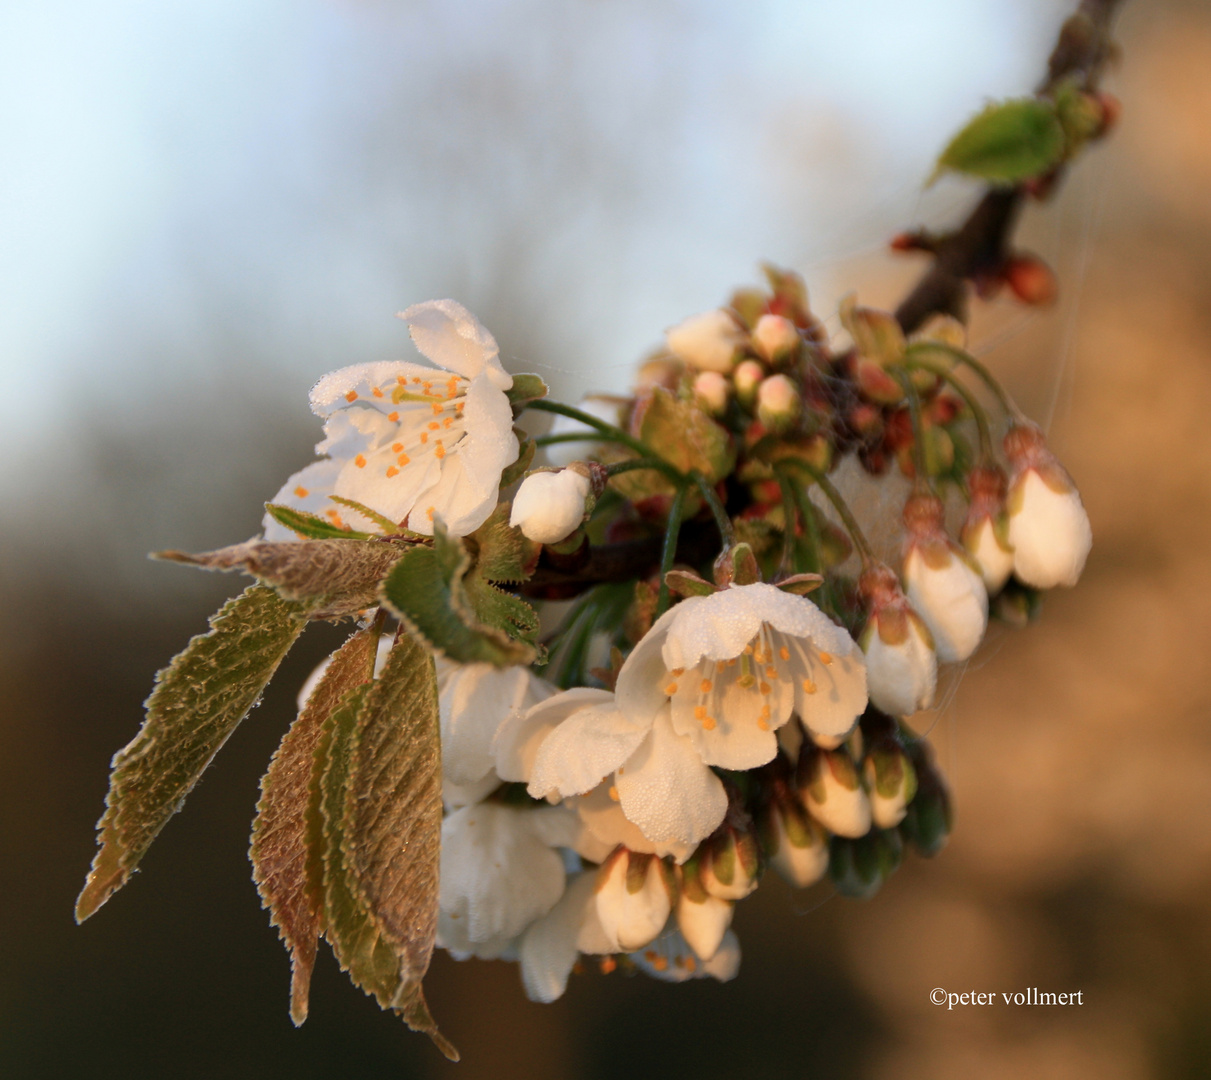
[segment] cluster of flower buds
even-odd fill
[[[796,276],[768,267],[769,289],[738,291],[727,306],[682,322],[643,366],[632,396],[589,399],[578,409],[547,400],[541,379],[504,372],[493,336],[453,300],[417,305],[403,314],[430,365],[377,362],[328,374],[312,391],[312,408],[326,421],[319,459],[290,478],[267,509],[265,538],[183,561],[253,573],[263,582],[233,604],[284,604],[244,619],[277,619],[284,650],[307,619],[360,616],[363,627],[305,687],[298,718],[267,774],[252,847],[259,885],[295,956],[295,1017],[305,1016],[308,967],[295,939],[324,931],[357,982],[439,1040],[418,988],[434,940],[456,957],[516,959],[532,999],[557,999],[586,958],[672,980],[733,977],[741,957],[732,914],[770,866],[800,889],[826,880],[843,895],[871,897],[910,848],[931,856],[943,847],[952,821],[946,785],[910,718],[933,704],[939,665],[963,662],[978,648],[991,614],[1020,623],[1041,590],[1077,581],[1090,546],[1089,523],[1071,478],[965,345],[962,326],[940,318],[909,338],[890,315],[846,302],[840,312],[849,340],[831,342]],[[890,513],[903,530],[899,572],[877,558],[831,474],[850,455],[862,482],[896,467],[912,480],[912,494]],[[212,671],[209,637],[195,639],[155,693],[174,694],[174,672]],[[81,902],[86,915],[115,888],[109,855],[99,859]],[[378,663],[351,660],[393,616],[399,628],[382,638]],[[537,439],[513,423],[525,413],[555,415],[554,427]],[[147,782],[128,790],[119,764],[111,807],[160,788]],[[152,696],[147,724],[163,746],[169,719]],[[1001,412],[994,414],[963,379],[973,374]],[[357,946],[372,929],[380,951],[367,960]],[[224,614],[211,636],[244,624]],[[307,884],[282,866],[323,873]],[[539,613],[526,601],[572,601]],[[262,685],[244,674],[249,707]],[[412,914],[399,926],[400,889]],[[209,697],[187,707],[204,719]]]

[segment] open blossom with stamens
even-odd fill
[[[324,377],[311,389],[311,410],[325,419],[325,439],[317,445],[317,453],[329,455],[292,476],[272,501],[326,517],[334,523],[364,530],[374,524],[356,511],[330,500],[333,495],[354,501],[416,532],[431,534],[437,519],[455,536],[467,535],[484,522],[497,504],[501,471],[518,457],[518,441],[512,430],[513,414],[506,393],[513,381],[500,364],[496,341],[469,311],[450,299],[418,304],[402,312],[418,350],[438,368],[404,362],[379,362],[346,367]],[[294,539],[295,535],[267,515],[264,529],[268,540]]]
[[[965,660],[974,652],[984,635],[988,616],[988,596],[981,576],[971,563],[969,555],[946,534],[944,527],[944,505],[936,495],[918,494],[909,498],[904,508],[904,521],[908,533],[903,574],[907,599],[931,631],[939,662],[955,662]]]
[[[865,665],[853,639],[809,600],[764,583],[733,586],[711,595],[687,597],[660,617],[622,665],[616,688],[617,709],[630,723],[650,728],[668,704],[672,731],[689,739],[705,764],[735,770],[755,768],[774,758],[778,746],[775,732],[796,713],[812,734],[840,738],[849,732],[867,704]]]
[[[1036,588],[1076,585],[1093,542],[1090,522],[1072,478],[1048,448],[1038,428],[1028,424],[1016,424],[1005,436],[1004,447],[1014,469],[1009,491],[1009,537],[1014,549],[1014,572],[1021,581]]]

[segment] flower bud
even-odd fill
[[[907,750],[917,778],[917,792],[908,804],[906,814],[900,826],[900,832],[923,856],[930,857],[940,852],[945,845],[952,827],[952,810],[947,785],[932,759],[932,752],[925,741],[909,743]]]
[[[747,359],[740,362],[736,367],[733,373],[733,381],[738,399],[747,408],[751,408],[756,400],[758,387],[766,375],[765,369],[758,361]]]
[[[878,828],[889,829],[898,825],[904,818],[909,804],[916,793],[917,784],[915,771],[903,748],[891,738],[877,743],[870,749],[865,762],[865,777],[871,803],[873,821]]]
[[[746,334],[729,313],[721,309],[715,309],[689,318],[666,332],[666,339],[669,350],[680,359],[698,369],[727,373],[732,369],[737,354],[746,344]]]
[[[619,847],[607,859],[598,870],[596,899],[597,915],[607,938],[622,951],[636,950],[651,942],[663,929],[672,909],[673,886],[664,863],[658,858]]]
[[[829,852],[827,837],[805,812],[802,804],[790,791],[783,788],[775,793],[764,820],[763,839],[772,866],[789,882],[796,887],[805,888],[820,880],[827,871]]]
[[[970,564],[968,554],[949,538],[943,529],[944,507],[938,496],[917,494],[910,497],[905,506],[904,520],[908,533],[903,575],[907,599],[931,631],[939,662],[963,661],[972,654],[981,641],[987,625],[988,597],[981,576]]]
[[[871,823],[871,806],[857,771],[847,751],[843,748],[828,750],[813,748],[801,757],[797,783],[807,808],[813,818],[831,832],[844,837],[860,837],[869,830]]]
[[[830,857],[830,875],[837,890],[843,895],[859,899],[868,899],[876,893],[882,884],[895,870],[902,860],[903,844],[899,833],[894,830],[876,830],[858,839],[832,838]]]
[[[759,849],[754,834],[746,829],[739,829],[726,823],[699,848],[698,873],[702,888],[710,895],[720,899],[733,901],[745,898],[757,888],[760,870]]]
[[[1005,511],[1006,477],[998,466],[977,466],[970,471],[967,480],[970,502],[967,516],[961,532],[961,541],[979,570],[989,596],[996,595],[1004,586],[1013,568],[1013,552],[1008,541],[1008,523]]]
[[[683,937],[697,956],[704,961],[710,960],[718,950],[731,923],[734,910],[733,902],[710,895],[702,885],[696,860],[691,859],[682,869],[681,887],[676,909],[677,923]]]
[[[801,341],[799,333],[793,322],[784,316],[775,314],[765,314],[759,318],[752,332],[752,345],[757,354],[770,363],[775,363],[792,355],[799,348]]]
[[[857,640],[866,656],[867,688],[871,703],[878,709],[892,716],[906,716],[932,705],[936,686],[937,660],[930,631],[905,597],[893,572],[886,565],[879,564],[863,572],[859,580],[859,594],[869,607],[867,624]]]
[[[1002,273],[1007,284],[1018,299],[1026,304],[1034,306],[1049,306],[1055,302],[1058,292],[1058,285],[1054,272],[1040,259],[1033,255],[1020,254],[1009,257],[1005,262]]]
[[[1007,503],[1009,515],[1008,536],[1014,552],[1014,574],[1026,584],[1041,589],[1075,585],[1082,571],[1092,543],[1091,527],[1079,494],[1070,476],[1046,446],[1041,431],[1032,425],[1020,424],[1014,426],[1005,437],[1004,448],[1013,468]]]
[[[764,426],[774,432],[782,432],[788,430],[799,417],[802,406],[801,397],[797,387],[786,375],[778,374],[769,377],[760,384],[757,394],[757,411],[758,417]]]
[[[523,480],[514,498],[509,524],[518,527],[528,539],[544,544],[554,544],[565,539],[581,525],[585,517],[586,503],[592,488],[590,478],[571,468],[557,471],[541,471],[532,473]]]
[[[714,416],[722,414],[726,409],[731,387],[726,377],[717,371],[702,371],[695,379],[693,385],[693,393],[706,412]]]

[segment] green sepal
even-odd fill
[[[678,570],[672,570],[665,574],[665,581],[671,591],[683,597],[698,596],[709,596],[719,591],[718,586],[706,580],[691,572]]]
[[[490,581],[506,583],[520,583],[531,577],[543,546],[527,538],[520,529],[510,524],[511,503],[505,502],[498,505],[485,522],[464,541],[474,557],[474,573]]]
[[[512,376],[512,386],[506,391],[506,395],[516,415],[523,410],[530,402],[544,398],[549,394],[549,389],[543,380],[536,374],[521,374]]]
[[[306,626],[304,605],[285,601],[271,588],[256,584],[226,604],[212,619],[210,632],[197,636],[156,677],[155,687],[146,702],[147,717],[134,740],[114,756],[105,812],[98,826],[100,847],[77,903],[76,919],[82,923],[127,882],[156,836],[178,810],[211,760],[257,701],[284,656]]]
[[[513,429],[519,443],[519,452],[516,459],[502,471],[499,487],[504,489],[521,480],[530,467],[536,452],[537,444],[529,435],[517,428]]]
[[[843,298],[840,305],[839,314],[842,323],[851,336],[858,351],[861,355],[883,367],[899,363],[904,359],[907,343],[902,329],[892,314],[875,309],[857,306],[854,296],[850,294]]]
[[[279,504],[265,503],[265,510],[277,522],[301,537],[308,539],[356,539],[365,540],[372,539],[375,535],[336,526],[313,514]]]
[[[930,183],[944,171],[954,171],[996,184],[1014,184],[1046,173],[1062,160],[1065,150],[1064,131],[1053,103],[1042,98],[1022,98],[990,104],[955,136],[940,156]]]
[[[474,562],[466,544],[459,538],[451,536],[436,522],[433,548],[417,547],[403,555],[380,585],[380,600],[433,650],[461,663],[488,662],[500,667],[535,662],[539,649],[532,643],[538,628],[538,616],[527,603],[493,586],[481,573],[472,573]]]

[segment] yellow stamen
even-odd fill
[[[675,682],[671,682],[665,688],[665,693],[669,696],[676,694],[678,690],[678,684]]]
[[[710,693],[713,688],[712,681],[708,679],[703,679],[700,684],[700,693],[707,694],[705,693]]]
[[[420,442],[425,445],[428,442],[429,434],[427,431],[420,433]]]
[[[345,394],[345,397],[348,402],[354,402],[358,397],[357,391],[351,390]]]
[[[806,678],[802,680],[802,687],[805,693],[811,694],[816,692],[816,684],[811,680]]]
[[[380,399],[384,397],[382,390],[377,387],[373,387],[372,392],[373,396]]]
[[[399,469],[393,465],[386,468],[385,472],[387,477],[393,477],[399,473]]]
[[[679,678],[684,672],[684,668],[671,669],[670,674],[675,678]]]
[[[363,454],[358,454],[354,460],[355,465],[359,468],[364,468],[366,465],[366,460]]]
[[[452,425],[454,421],[454,417],[448,416],[443,419],[442,423],[444,428],[449,429]]]
[[[436,402],[432,404],[432,408],[434,415],[440,415],[443,409],[443,405]]]
[[[780,658],[784,661],[788,661],[790,658],[790,653],[788,647],[782,646],[779,651]]]
[[[397,459],[397,464],[400,466],[405,466],[410,463],[410,459],[409,455],[405,453],[400,453]]]
[[[391,447],[392,451],[397,454],[402,452],[405,446],[400,442],[394,442]]]
[[[438,459],[443,459],[446,453],[444,446],[442,444],[442,440],[436,440],[435,454]]]
[[[600,963],[600,969],[603,975],[611,974],[617,967],[617,962],[613,956],[605,956]]]
[[[694,709],[694,718],[700,721],[707,719],[707,709],[703,706],[696,706]]]
[[[389,412],[388,417],[389,421],[394,422],[398,422],[400,415],[398,411],[394,411],[390,413]]]
[[[427,426],[430,431],[435,431],[440,430],[440,423],[431,420]]]
[[[400,375],[397,378],[397,383],[400,385],[406,385],[407,381],[406,376]]]
[[[773,679],[777,677],[777,669],[772,665],[768,665],[765,669],[766,678]]]
[[[619,793],[616,786],[611,785],[608,791],[609,796],[612,801],[619,802],[620,798]]]
[[[702,725],[705,730],[713,730],[716,726],[716,721],[713,717],[707,716],[702,721]]]
[[[658,956],[651,961],[653,968],[660,973],[667,969],[668,965],[667,957],[662,956]]]
[[[685,964],[686,970],[692,973],[696,970],[697,964],[696,958],[690,954],[685,957]]]
[[[771,693],[771,689],[770,685],[766,681],[762,681],[759,686],[760,693],[763,695],[768,695]]]
[[[306,498],[309,494],[309,490],[306,488],[298,485],[294,490],[295,495],[300,498]]]
[[[429,521],[433,521],[435,510],[435,506],[431,506],[426,509],[426,514]]]
[[[833,661],[833,657],[829,653],[821,651],[817,654],[821,662],[826,665],[831,665]]]

